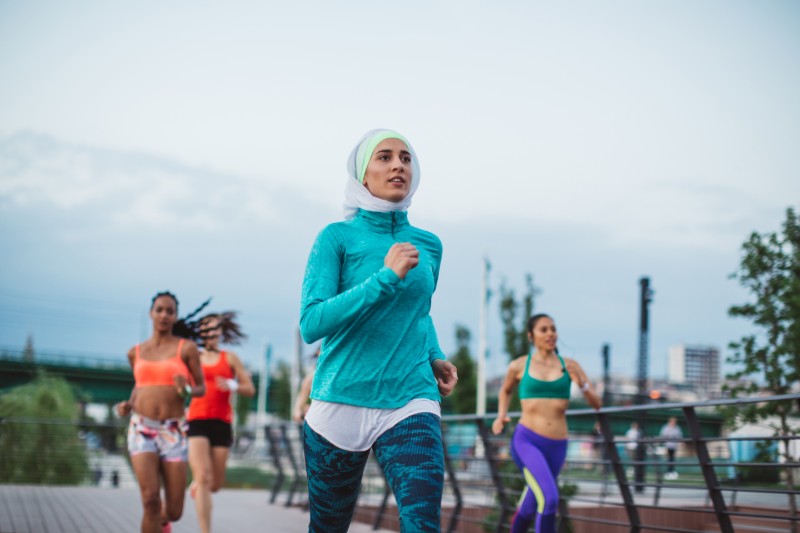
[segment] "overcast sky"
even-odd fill
[[[599,376],[601,344],[612,344],[612,370],[633,376],[636,370],[639,277],[650,276],[656,294],[652,305],[651,374],[665,375],[667,347],[681,342],[725,346],[752,328],[727,316],[728,307],[748,297],[728,275],[737,269],[741,244],[752,231],[778,231],[787,207],[800,204],[800,4],[794,1],[542,2],[169,2],[0,2],[0,341],[0,345],[21,347],[29,333],[41,350],[83,352],[121,358],[132,344],[149,336],[148,307],[152,294],[168,288],[179,296],[183,313],[213,295],[212,309],[238,309],[250,340],[237,350],[252,365],[268,340],[280,357],[292,351],[304,265],[314,236],[327,223],[341,219],[346,155],[368,129],[387,126],[407,135],[420,157],[421,184],[410,210],[411,222],[442,237],[445,254],[432,312],[443,349],[453,352],[455,323],[477,330],[482,256],[491,259],[494,295],[502,279],[522,293],[527,272],[541,289],[536,310],[551,313],[561,332],[560,348]],[[494,373],[504,366],[496,296],[490,307],[490,349]]]

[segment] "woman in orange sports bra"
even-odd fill
[[[569,403],[571,385],[577,385],[589,405],[596,409],[601,408],[601,401],[581,366],[576,361],[559,356],[556,346],[558,337],[552,317],[539,313],[528,320],[527,334],[532,346],[530,353],[514,359],[510,364],[498,396],[498,414],[492,425],[493,434],[500,434],[505,424],[509,422],[508,407],[514,388],[518,386],[522,415],[511,441],[511,456],[525,477],[526,486],[511,524],[510,533],[528,532],[534,520],[536,533],[556,533],[556,514],[559,498],[557,477],[566,457],[568,432],[565,413]]]
[[[189,462],[193,477],[190,494],[194,500],[201,533],[209,533],[211,529],[211,493],[218,491],[223,485],[229,449],[233,443],[231,393],[253,397],[255,390],[250,375],[234,352],[219,350],[220,341],[234,344],[244,337],[235,321],[235,312],[208,314],[199,320],[203,347],[200,359],[207,389],[206,396],[193,399],[189,407],[188,420]]]
[[[134,373],[135,383],[130,399],[116,405],[119,416],[132,415],[128,431],[128,448],[133,469],[139,484],[143,510],[141,533],[171,532],[170,522],[177,521],[182,515],[186,482],[187,443],[184,431],[185,398],[204,396],[205,388],[197,344],[178,335],[191,336],[196,325],[177,318],[178,299],[170,292],[161,292],[153,298],[150,311],[153,327],[152,337],[128,350],[128,358]],[[164,480],[164,501],[161,500],[161,476]]]

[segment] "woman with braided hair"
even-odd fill
[[[252,397],[255,391],[250,375],[234,352],[219,349],[220,343],[237,344],[245,337],[241,332],[234,312],[208,314],[200,319],[203,348],[200,354],[200,361],[207,389],[205,396],[191,399],[188,414],[189,461],[193,478],[189,493],[194,500],[201,533],[209,533],[211,529],[211,493],[219,491],[224,481],[226,464],[230,448],[233,443],[231,393]]]
[[[178,300],[171,292],[160,292],[153,297],[150,312],[153,328],[152,337],[128,350],[128,358],[134,374],[135,385],[129,400],[117,404],[116,409],[120,416],[132,415],[128,431],[128,448],[133,469],[139,484],[143,510],[141,533],[171,532],[171,523],[182,516],[186,483],[187,445],[184,429],[185,402],[187,398],[204,396],[206,388],[201,368],[197,344],[189,339],[199,336],[199,321],[189,322],[208,302],[184,319],[178,319]],[[164,501],[160,498],[163,477]]]

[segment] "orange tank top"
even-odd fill
[[[232,410],[230,402],[230,391],[219,389],[216,382],[216,376],[231,380],[234,376],[234,372],[228,361],[225,351],[221,351],[218,361],[212,365],[202,365],[206,388],[205,396],[193,398],[190,404],[188,413],[187,420],[205,420],[210,419],[221,420],[228,423],[232,423]]]
[[[133,370],[136,387],[153,386],[174,386],[174,375],[183,375],[190,383],[190,376],[189,371],[181,357],[181,350],[185,339],[181,339],[178,344],[177,352],[175,356],[164,360],[153,361],[140,358],[140,346],[138,343],[135,348],[135,357]]]

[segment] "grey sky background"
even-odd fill
[[[341,219],[346,155],[364,132],[377,126],[398,129],[412,141],[421,161],[421,185],[410,211],[411,223],[439,234],[446,250],[432,313],[445,353],[453,352],[456,322],[477,330],[482,256],[491,259],[494,295],[503,278],[520,293],[528,271],[542,290],[536,309],[553,314],[561,333],[561,348],[598,376],[602,342],[612,344],[612,371],[635,375],[639,277],[649,275],[656,293],[652,307],[651,374],[665,375],[667,347],[682,342],[724,346],[752,328],[725,313],[747,296],[728,275],[737,268],[741,244],[752,231],[778,230],[786,208],[800,201],[800,6],[795,2],[406,2],[402,4],[349,3],[147,2],[131,4],[0,1],[0,342],[20,347],[29,333],[41,349],[87,352],[122,358],[128,347],[150,334],[146,308],[153,293],[167,288],[178,295],[183,313],[213,295],[212,309],[238,309],[250,340],[237,351],[253,365],[267,340],[282,357],[292,352],[304,264],[315,235],[325,224]],[[505,367],[496,297],[490,307],[490,349],[494,373]]]

